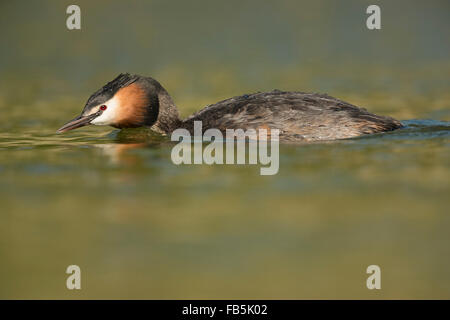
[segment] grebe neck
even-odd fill
[[[182,122],[179,116],[179,112],[172,99],[166,90],[162,86],[158,93],[158,100],[159,104],[158,117],[156,122],[152,125],[151,129],[162,134],[169,134],[180,126]]]

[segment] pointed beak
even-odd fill
[[[87,116],[80,116],[73,119],[68,122],[56,131],[58,132],[56,133],[61,133],[69,131],[78,128],[88,125],[89,125],[92,120],[101,114],[101,112],[97,112]]]

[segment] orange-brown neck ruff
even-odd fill
[[[149,122],[151,117],[150,113],[151,103],[149,97],[143,89],[138,84],[134,83],[119,90],[115,95],[115,97],[118,101],[119,108],[118,109],[114,126],[120,128],[127,128],[138,127],[152,124],[146,122]]]

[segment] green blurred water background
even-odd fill
[[[450,172],[449,161],[450,6],[448,1],[54,1],[21,1],[0,1],[0,298],[48,299],[107,298],[163,299],[220,298],[265,298],[269,299],[336,298],[450,298],[449,211]],[[81,111],[88,96],[120,72],[136,73],[157,78],[173,97],[183,116],[222,99],[241,94],[275,89],[324,92],[381,114],[390,115],[403,121],[407,128],[392,133],[326,143],[280,146],[280,172],[274,176],[260,176],[258,166],[175,166],[170,159],[171,143],[141,130],[121,131],[103,127],[88,127],[57,136],[54,131]],[[65,27],[67,5],[76,3],[81,7],[82,30],[69,32]],[[366,7],[371,4],[381,5],[382,30],[370,32],[366,27]],[[82,290],[67,291],[65,268],[74,263],[82,269]],[[366,267],[373,264],[382,267],[382,290],[366,289]]]

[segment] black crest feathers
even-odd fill
[[[89,110],[93,107],[100,104],[105,102],[110,99],[115,95],[118,90],[131,84],[138,80],[140,76],[134,75],[127,73],[120,73],[116,78],[109,82],[97,91],[92,94],[87,101],[83,112]]]

